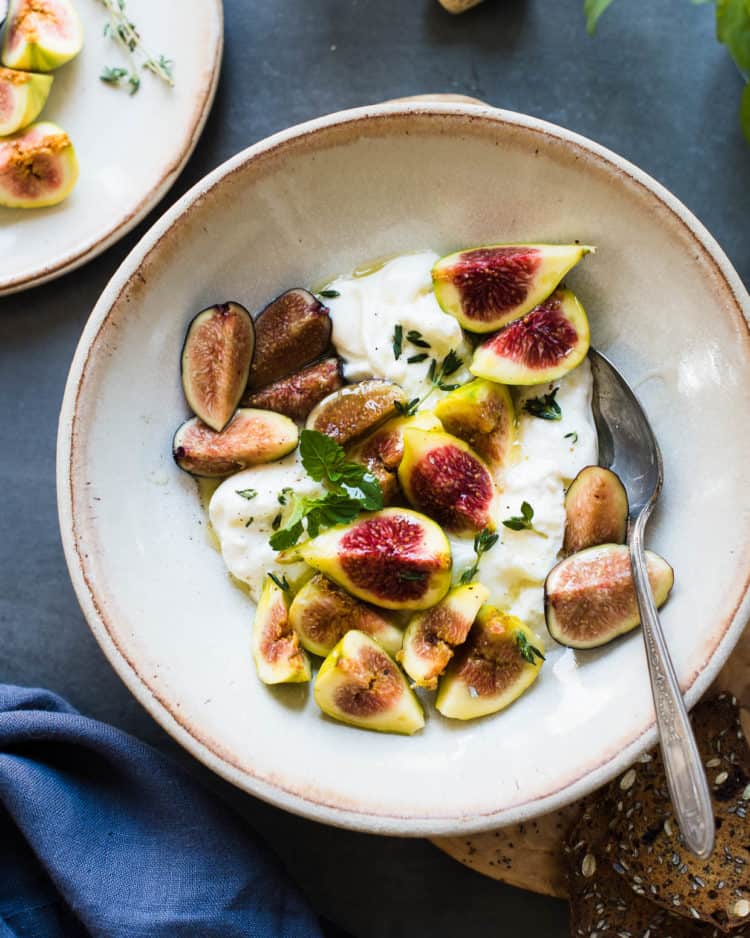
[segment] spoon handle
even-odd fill
[[[671,660],[649,582],[644,547],[644,532],[651,506],[647,506],[632,524],[628,540],[630,551],[631,564],[644,640],[665,772],[672,803],[679,826],[686,844],[691,851],[701,858],[708,858],[713,848],[715,831],[712,805],[704,770]]]

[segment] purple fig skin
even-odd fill
[[[243,398],[241,406],[270,410],[285,415],[298,422],[303,422],[315,406],[324,398],[344,386],[340,362],[339,358],[329,358],[314,364],[258,390],[247,392]]]

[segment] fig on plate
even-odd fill
[[[434,412],[447,432],[465,441],[485,462],[495,474],[502,469],[507,462],[515,437],[515,412],[510,392],[504,385],[481,379],[476,379],[450,392],[434,407]]]
[[[450,662],[456,648],[465,641],[480,608],[488,597],[489,592],[482,584],[474,583],[456,587],[450,591],[442,601],[435,606],[412,617],[403,636],[402,650],[396,656],[407,674],[417,686],[433,689],[437,687],[438,679]]]
[[[308,291],[302,288],[296,288],[287,291],[275,299],[260,312],[255,321],[256,337],[255,355],[251,367],[248,382],[248,392],[273,383],[311,363],[325,353],[330,344],[332,326],[328,309]]]
[[[215,432],[198,418],[189,419],[178,428],[173,440],[173,456],[179,467],[190,474],[202,477],[223,477],[239,471],[249,466],[276,461],[296,448],[298,441],[298,427],[288,417],[268,411],[241,408],[222,432]]]
[[[248,391],[242,399],[242,406],[271,410],[285,415],[296,421],[303,422],[312,410],[322,399],[343,386],[340,360],[336,358],[329,358],[311,365],[299,371],[258,390]]]
[[[323,399],[312,411],[307,418],[306,427],[328,435],[341,445],[345,445],[353,440],[370,432],[394,414],[395,403],[406,404],[406,395],[402,388],[392,382],[376,379],[372,379],[344,387]]]
[[[635,628],[640,622],[631,570],[628,546],[617,544],[606,544],[589,548],[564,559],[551,570],[545,581],[545,618],[550,635],[560,644],[579,649],[598,647]],[[650,584],[658,608],[666,602],[674,582],[674,572],[665,560],[651,551],[645,551]]]
[[[475,350],[470,370],[475,375],[499,383],[513,385],[532,385],[557,380],[580,364],[588,352],[590,341],[589,325],[586,314],[579,300],[568,290],[560,289],[523,318],[515,321],[487,339]]]
[[[443,310],[453,316],[468,330],[480,333],[492,332],[523,316],[545,300],[555,289],[568,271],[593,249],[582,245],[505,244],[483,246],[458,252],[442,258],[433,266],[432,274],[435,296]]]
[[[53,82],[53,76],[19,71],[0,67],[0,136],[7,136],[22,129],[34,121],[44,108]]]
[[[234,414],[245,389],[255,342],[254,324],[249,312],[238,303],[230,302],[216,305],[202,311],[190,323],[182,350],[181,365],[183,390],[188,404],[196,415],[206,424],[217,432],[224,429]]]
[[[516,700],[537,678],[544,659],[540,641],[522,621],[491,606],[484,606],[480,611],[465,643],[458,650],[439,683],[435,707],[446,717],[463,720],[477,718],[503,709]]]
[[[61,66],[75,57],[81,51],[83,44],[83,32],[81,22],[73,4],[68,0],[11,0],[2,50],[2,64],[9,68],[40,72],[49,72]]]
[[[619,477],[611,470],[598,466],[588,466],[582,469],[568,488],[565,499],[566,521],[563,549],[565,553],[572,554],[600,544],[624,544],[626,537],[629,510],[627,494]]]
[[[397,473],[401,487],[412,506],[432,518],[450,532],[478,531],[494,525],[496,502],[496,490],[488,467],[466,443],[454,436],[440,431],[427,431],[407,428],[403,431],[404,454]]]
[[[38,122],[11,136],[0,139],[0,206],[15,208],[39,208],[58,204],[70,195],[78,178],[78,163],[73,145],[65,132],[58,126],[49,122]]]
[[[377,512],[362,515],[353,523],[333,527],[299,546],[300,557],[310,566],[323,573],[358,598],[387,609],[424,609],[434,605],[444,597],[450,586],[452,560],[449,542],[441,528],[428,518],[408,509],[388,508]]]
[[[324,661],[314,683],[314,697],[320,709],[330,717],[359,728],[410,735],[424,727],[424,713],[419,702],[396,663],[371,637],[360,631],[353,630],[346,633]]]
[[[299,639],[289,622],[287,593],[270,578],[266,577],[256,611],[252,635],[252,651],[258,675],[265,684],[294,683],[308,682],[312,676],[309,658],[300,645]]]
[[[370,635],[389,653],[394,654],[401,648],[403,632],[385,612],[354,598],[331,580],[321,574],[315,574],[296,594],[289,610],[289,619],[303,646],[311,653],[325,657],[348,631],[355,629]]]

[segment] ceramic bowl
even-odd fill
[[[289,286],[314,284],[372,258],[426,247],[442,252],[491,241],[568,241],[577,238],[599,248],[569,279],[589,310],[594,343],[622,369],[647,408],[664,453],[666,484],[648,541],[676,567],[676,587],[662,617],[679,678],[690,705],[704,692],[730,653],[747,618],[750,568],[750,351],[748,295],[723,253],[699,222],[667,191],[628,162],[571,132],[529,117],[482,107],[411,102],[339,113],[293,128],[251,147],[214,171],[176,204],[138,244],[109,284],[85,329],[71,369],[60,420],[58,463],[60,521],[69,568],[85,617],[114,668],[141,703],[193,755],[243,790],[318,821],[375,832],[430,836],[488,829],[556,809],[606,782],[655,741],[652,704],[641,638],[637,632],[595,653],[553,649],[535,687],[506,712],[467,724],[446,721],[433,712],[423,733],[409,738],[353,730],[323,717],[305,686],[272,690],[258,682],[248,649],[254,605],[230,583],[220,556],[211,547],[194,482],[171,462],[171,435],[186,414],[178,370],[185,327],[195,312],[218,300],[236,299],[255,310]]]

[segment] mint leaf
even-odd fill
[[[343,448],[330,437],[317,431],[305,429],[300,433],[300,455],[303,466],[312,479],[319,482],[328,479],[338,480],[338,467],[347,461]]]
[[[584,0],[584,14],[586,18],[586,23],[588,34],[593,35],[596,29],[599,19],[611,4],[614,0]]]
[[[717,0],[716,7],[716,27],[718,40],[725,45],[739,68],[747,74],[750,70],[750,8],[745,0]]]

